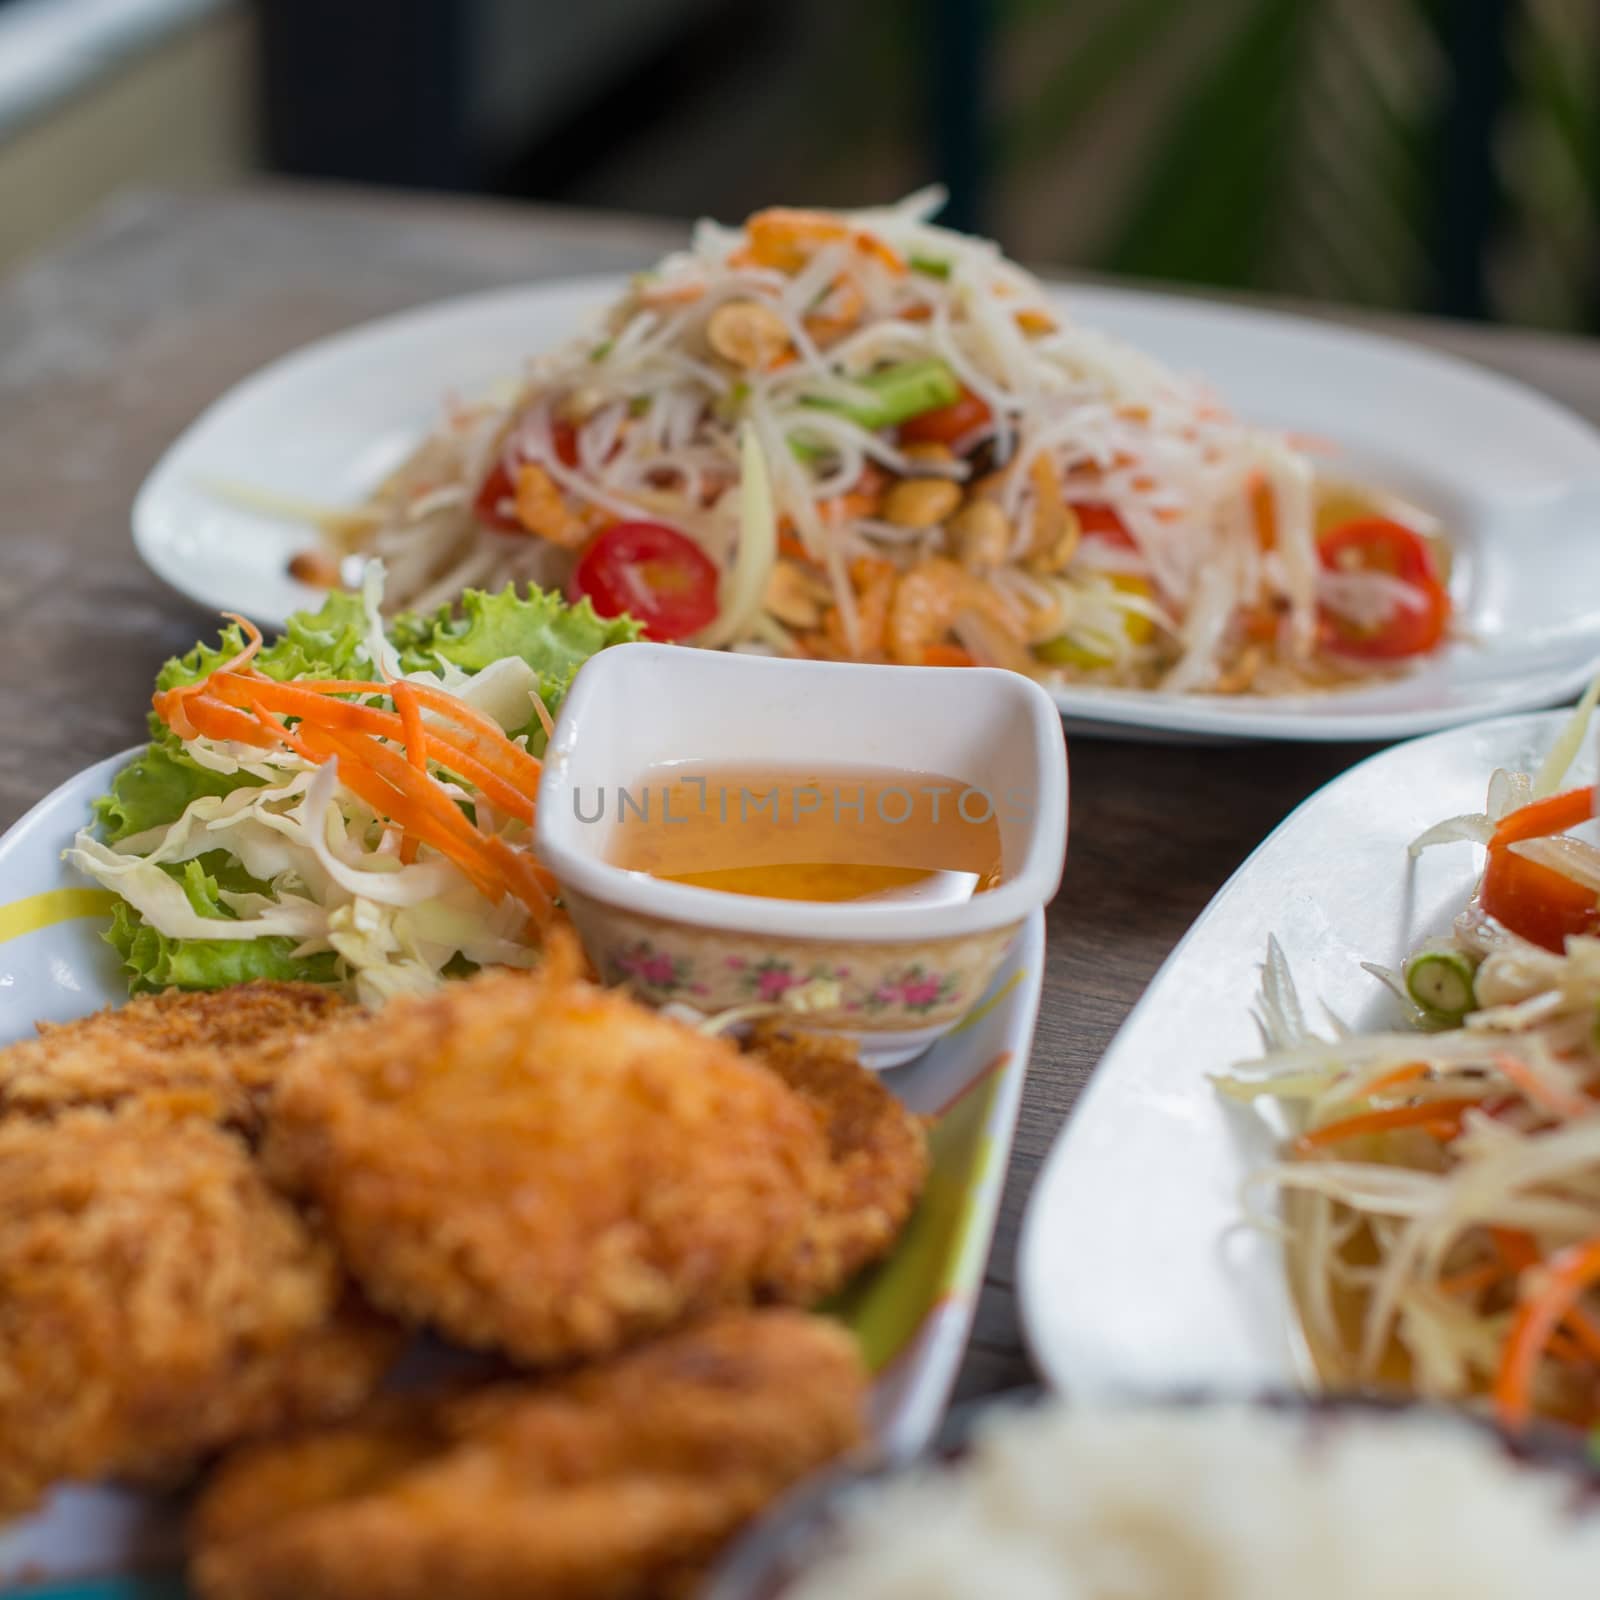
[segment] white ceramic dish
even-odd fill
[[[983,1278],[1032,1045],[1044,964],[1044,917],[1035,910],[987,989],[960,1024],[917,1060],[884,1080],[915,1110],[929,1117],[932,1167],[925,1197],[890,1260],[852,1285],[832,1308],[853,1330],[875,1375],[870,1408],[879,1446],[892,1460],[913,1456],[934,1436],[962,1359]],[[111,898],[63,865],[59,856],[133,750],[128,751],[88,768],[40,802],[0,839],[0,1046],[30,1033],[35,1020],[66,1021],[126,998],[116,958],[101,938]],[[20,1591],[40,1600],[182,1600],[183,1586],[171,1575],[177,1536],[171,1506],[106,1487],[58,1491],[41,1513],[0,1528],[0,1592]]]
[[[539,854],[561,882],[567,907],[597,969],[611,981],[631,981],[649,999],[687,1002],[709,1013],[763,999],[803,1007],[806,1027],[858,1034],[864,1059],[881,1069],[913,1058],[968,1012],[1029,914],[1040,910],[1059,886],[1067,840],[1068,776],[1059,720],[1047,695],[1025,676],[983,668],[952,674],[937,669],[785,660],[631,643],[603,651],[584,665],[568,694],[545,757],[537,824]],[[667,763],[674,775],[702,779],[701,804],[720,774],[736,768],[874,769],[939,775],[967,788],[926,801],[903,789],[891,811],[941,804],[974,824],[994,818],[1000,829],[1005,880],[990,891],[952,903],[812,903],[763,899],[661,881],[608,862],[625,791],[638,806],[643,773]],[[817,803],[850,827],[849,795],[817,791]],[[738,799],[728,815],[712,787],[709,808],[732,836],[742,824]]]
[[[1183,370],[1205,374],[1241,415],[1334,441],[1342,470],[1412,496],[1441,515],[1456,547],[1453,593],[1468,637],[1396,682],[1345,692],[1267,700],[1062,687],[1053,696],[1063,715],[1087,731],[1173,738],[1388,739],[1572,697],[1600,658],[1600,594],[1575,578],[1593,569],[1592,529],[1600,522],[1600,433],[1538,393],[1470,364],[1385,338],[1301,319],[1180,298],[1084,286],[1052,291],[1069,313],[1134,342]],[[182,435],[147,479],[133,509],[134,538],[147,564],[171,585],[210,609],[245,609],[265,625],[318,598],[287,575],[287,561],[311,540],[310,530],[243,509],[207,490],[219,480],[334,505],[357,502],[431,426],[446,392],[476,394],[508,375],[520,359],[563,339],[623,286],[621,279],[597,278],[478,295],[374,322],[289,355],[233,388]]]
[[[1364,761],[1307,800],[1244,863],[1174,951],[1116,1037],[1048,1160],[1029,1204],[1020,1250],[1020,1294],[1030,1345],[1049,1380],[1072,1393],[1193,1387],[1240,1393],[1287,1387],[1309,1375],[1276,1239],[1244,1223],[1244,1181],[1274,1156],[1275,1132],[1259,1110],[1222,1100],[1207,1077],[1262,1051],[1253,1013],[1269,936],[1279,938],[1311,1025],[1328,1030],[1324,1007],[1358,1031],[1403,1024],[1402,1008],[1361,961],[1397,967],[1416,943],[1444,933],[1473,890],[1483,853],[1467,843],[1429,851],[1411,863],[1406,845],[1429,826],[1450,816],[1481,810],[1494,768],[1534,771],[1569,714],[1557,712],[1502,719],[1408,743]],[[1596,773],[1592,743],[1574,769],[1574,782],[1590,781]]]

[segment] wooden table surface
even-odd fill
[[[212,195],[133,195],[117,201],[90,227],[0,287],[0,828],[71,773],[139,738],[156,667],[210,629],[211,619],[144,572],[129,539],[130,500],[159,453],[201,409],[239,378],[294,346],[368,318],[454,294],[533,279],[642,267],[683,237],[674,225],[576,213],[274,186]],[[1166,748],[1075,739],[1071,745],[1072,823],[1067,878],[1050,914],[1044,1004],[1001,1218],[961,1394],[980,1394],[1030,1379],[1013,1288],[1016,1234],[1035,1172],[1089,1073],[1164,956],[1243,856],[1305,795],[1366,753],[1363,747]],[[1600,344],[1433,322],[1353,317],[1474,358],[1526,380],[1600,422]]]

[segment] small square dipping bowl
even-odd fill
[[[546,754],[538,805],[537,840],[590,958],[606,981],[627,982],[646,1001],[684,1003],[706,1013],[770,1003],[810,1029],[856,1035],[867,1064],[883,1068],[917,1055],[962,1017],[980,997],[1027,915],[1054,896],[1067,848],[1068,776],[1060,714],[1041,687],[1021,675],[995,669],[885,666],[780,659],[649,644],[606,648],[583,666],[568,694]],[[682,775],[754,768],[900,770],[957,779],[979,795],[961,798],[975,823],[992,804],[1001,837],[1002,877],[997,886],[958,903],[806,902],[735,894],[656,879],[608,861],[622,788],[635,788],[646,770],[668,762]]]

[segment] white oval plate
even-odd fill
[[[1482,810],[1493,769],[1536,770],[1569,712],[1507,718],[1441,733],[1379,753],[1325,786],[1288,817],[1234,874],[1171,955],[1112,1043],[1047,1161],[1029,1204],[1019,1251],[1020,1296],[1030,1347],[1049,1380],[1071,1393],[1199,1387],[1237,1393],[1291,1386],[1308,1375],[1277,1240],[1245,1223],[1245,1179],[1275,1156],[1276,1134],[1260,1110],[1222,1099],[1208,1077],[1262,1051],[1253,1013],[1269,937],[1278,937],[1311,1026],[1327,1034],[1329,1010],[1358,1032],[1404,1024],[1400,1003],[1360,962],[1397,967],[1418,942],[1444,933],[1473,890],[1483,853],[1468,844],[1439,847],[1411,863],[1406,846],[1422,831],[1447,817]],[[1589,782],[1596,772],[1592,740],[1574,767],[1574,782]]]
[[[1397,738],[1571,697],[1600,658],[1600,589],[1596,577],[1595,529],[1600,526],[1600,432],[1535,391],[1467,363],[1391,339],[1297,318],[1186,299],[1086,286],[1052,291],[1064,309],[1188,371],[1205,375],[1244,417],[1335,441],[1342,469],[1415,498],[1443,517],[1458,552],[1452,587],[1467,637],[1399,681],[1353,691],[1266,700],[1070,687],[1053,692],[1062,714],[1083,731],[1141,736],[1323,740]],[[245,610],[264,626],[320,598],[287,575],[289,558],[313,540],[310,530],[242,508],[208,491],[208,483],[242,484],[323,504],[356,504],[433,425],[445,394],[475,395],[515,372],[522,359],[567,337],[625,285],[621,278],[597,278],[475,295],[376,321],[289,355],[241,383],[208,409],[167,452],[141,488],[133,510],[134,540],[147,565],[172,586],[209,608]]]
[[[920,1452],[937,1430],[966,1348],[999,1207],[1039,1005],[1044,963],[1044,914],[1034,911],[987,992],[965,1019],[918,1060],[888,1072],[883,1080],[913,1108],[930,1118],[931,1172],[924,1197],[890,1259],[852,1284],[829,1308],[854,1331],[875,1377],[870,1406],[878,1445],[893,1460]],[[66,1021],[127,998],[115,955],[100,937],[112,899],[62,863],[59,855],[89,818],[89,809],[134,750],[91,766],[46,797],[0,838],[0,1046],[29,1035],[36,1020]],[[0,1592],[20,1583],[42,1583],[37,1600],[141,1600],[182,1593],[177,1587],[145,1587],[128,1576],[133,1569],[169,1572],[177,1542],[169,1506],[113,1489],[97,1487],[60,1490],[40,1513],[0,1528]]]

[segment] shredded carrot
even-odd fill
[[[427,742],[419,702],[410,687],[403,680],[390,683],[390,696],[403,725],[406,753],[411,764],[421,772],[427,772]],[[420,842],[411,834],[403,834],[399,845],[399,859],[408,865],[415,861]]]
[[[486,765],[503,772],[509,780],[525,785],[530,796],[536,793],[542,774],[542,764],[509,739],[499,725],[491,718],[444,691],[425,685],[416,684],[412,687],[421,705],[478,736],[472,741],[471,752]]]
[[[207,677],[157,693],[153,700],[158,714],[184,738],[193,737],[195,731],[191,726],[187,732],[181,724],[186,721],[185,708],[190,700],[206,692],[211,678],[216,672],[235,670],[246,666],[260,650],[264,639],[260,631],[251,621],[237,613],[222,613],[224,618],[237,624],[245,635],[246,643],[236,654],[218,665]]]
[[[931,666],[970,666],[974,664],[974,659],[968,651],[957,645],[945,643],[936,643],[923,648],[923,664]]]
[[[182,738],[189,739],[198,735],[218,740],[261,746],[260,730],[249,717],[210,694],[191,695],[175,703],[162,694],[157,694],[152,701],[156,713]]]
[[[154,695],[156,713],[184,738],[202,735],[267,748],[280,743],[313,764],[338,761],[340,782],[400,832],[402,861],[412,861],[424,843],[454,862],[482,894],[496,902],[512,894],[543,927],[552,916],[556,880],[530,853],[476,825],[428,770],[430,761],[474,785],[488,803],[532,826],[541,764],[484,714],[439,689],[401,679],[382,684],[360,680],[304,680],[280,684],[249,667],[262,638],[253,625],[235,617],[248,634],[247,646],[198,682]],[[422,720],[425,707],[443,720],[444,727],[431,727]],[[395,711],[371,703],[372,697],[389,697]],[[549,731],[549,712],[538,702],[539,719]]]
[[[1595,1105],[1587,1096],[1565,1092],[1557,1085],[1546,1083],[1521,1060],[1506,1051],[1495,1056],[1495,1066],[1523,1095],[1531,1104],[1565,1120],[1592,1114]]]
[[[1273,551],[1277,546],[1277,526],[1276,499],[1270,482],[1264,473],[1258,470],[1252,474],[1248,489],[1252,514],[1259,546],[1263,551]]]
[[[1532,1236],[1525,1231],[1492,1225],[1489,1230],[1491,1240],[1502,1262],[1509,1271],[1519,1275],[1539,1266],[1543,1259]],[[1596,1358],[1600,1360],[1600,1321],[1581,1308],[1575,1306],[1564,1320],[1564,1325]]]
[[[531,825],[541,764],[508,740],[495,723],[482,719],[493,730],[501,748],[481,733],[452,732],[431,728],[424,730],[423,745],[426,757],[478,786],[497,808]],[[403,743],[406,729],[400,716],[380,707],[327,696],[325,684],[311,679],[283,685],[261,678],[225,675],[217,686],[218,695],[241,705],[260,706],[297,717],[311,725],[353,729]],[[435,697],[448,701],[476,723],[479,714],[424,686],[408,685],[418,702]],[[367,694],[389,692],[380,686],[364,685]]]
[[[308,750],[339,759],[340,781],[375,810],[452,860],[487,898],[497,902],[507,894],[509,885],[488,857],[484,837],[436,782],[420,778],[405,760],[363,733],[315,727],[301,729]]]
[[[1405,1064],[1379,1076],[1366,1085],[1364,1093],[1370,1097],[1416,1081],[1426,1076],[1429,1069],[1426,1063],[1419,1061]]]
[[[1322,1126],[1300,1135],[1295,1142],[1296,1150],[1305,1153],[1354,1138],[1408,1128],[1420,1129],[1444,1140],[1455,1136],[1467,1111],[1478,1108],[1483,1102],[1476,1098],[1442,1098],[1394,1108],[1357,1114]]]
[[[1436,1282],[1437,1290],[1451,1296],[1464,1296],[1471,1295],[1505,1280],[1510,1274],[1505,1263],[1500,1260],[1491,1260],[1473,1268],[1439,1278]]]
[[[1502,1355],[1494,1387],[1494,1401],[1501,1423],[1509,1429],[1521,1429],[1528,1423],[1532,1410],[1532,1386],[1537,1366],[1552,1337],[1586,1291],[1600,1279],[1600,1237],[1558,1251],[1545,1263],[1538,1289],[1521,1304]]]
[[[554,724],[549,711],[537,689],[531,691],[531,698],[534,709],[547,741],[554,736]]]
[[[1535,801],[1508,814],[1497,824],[1491,843],[1491,848],[1531,839],[1556,835],[1591,819],[1594,814],[1596,788],[1591,785]]]

